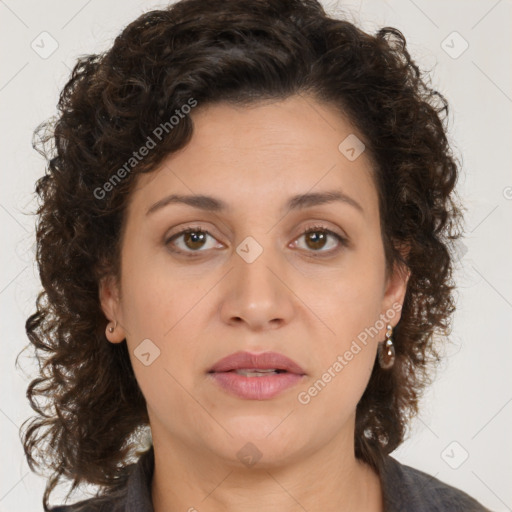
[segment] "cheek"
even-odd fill
[[[370,346],[362,346],[351,349],[350,343],[346,344],[339,342],[340,350],[332,350],[319,371],[308,380],[303,387],[299,389],[296,399],[297,407],[301,420],[301,429],[313,429],[323,433],[324,437],[331,437],[338,433],[341,425],[348,425],[355,414],[357,405],[360,400],[369,381],[375,358],[375,354]]]
[[[122,302],[122,314],[127,333],[127,342],[133,367],[142,388],[146,385],[153,387],[160,381],[172,380],[171,373],[183,381],[183,375],[177,375],[187,368],[191,368],[198,349],[196,345],[197,315],[205,315],[204,304],[200,299],[206,295],[213,284],[185,281],[177,275],[170,279],[169,269],[154,258],[151,264],[145,263],[142,251],[126,252],[122,280],[123,297]],[[149,359],[155,361],[146,367],[140,357],[142,351],[150,353]]]
[[[381,312],[383,294],[384,274],[384,264],[382,260],[373,256],[369,253],[363,254],[359,253],[351,258],[351,262],[329,280],[324,291],[321,308],[325,322],[334,333],[339,345],[347,342],[375,324]]]
[[[315,350],[316,370],[301,389],[297,398],[298,403],[310,409],[308,418],[323,417],[334,431],[341,424],[345,423],[354,411],[368,383],[375,361],[377,336],[372,337],[369,333],[367,326],[375,323],[375,318],[370,319],[367,311],[362,305],[340,314],[338,311],[337,324],[333,316],[335,332],[323,337]],[[326,411],[330,419],[325,418]]]
[[[127,277],[123,305],[123,313],[126,317],[129,332],[127,342],[132,366],[139,386],[153,415],[171,427],[175,423],[174,410],[187,411],[187,415],[198,413],[191,406],[190,396],[183,389],[192,389],[192,374],[189,370],[197,363],[197,348],[194,340],[194,306],[198,301],[200,291],[192,287],[180,286],[179,281],[168,285],[165,279],[158,277],[157,269],[140,268]]]
[[[375,362],[376,346],[379,341],[383,326],[380,319],[384,270],[383,262],[373,257],[358,256],[353,263],[340,271],[324,284],[323,294],[318,294],[315,308],[320,312],[319,316],[328,329],[323,329],[324,335],[319,337],[314,350],[315,358],[318,362],[318,372],[311,381],[318,382],[305,399],[313,398],[319,404],[346,404],[340,410],[348,410],[356,405],[366,386]]]
[[[187,304],[189,309],[195,294],[194,287],[182,285],[178,274],[171,279],[164,255],[159,252],[156,256],[147,248],[150,244],[146,241],[146,248],[141,241],[140,245],[133,243],[127,244],[123,250],[122,281],[123,298],[122,303],[123,316],[130,335],[134,342],[138,339],[154,338],[163,342],[167,334],[186,312]]]

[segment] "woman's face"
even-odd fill
[[[286,100],[243,108],[220,104],[197,107],[192,113],[195,131],[187,147],[169,156],[156,171],[139,177],[128,207],[122,249],[120,296],[115,284],[104,282],[100,293],[106,317],[119,323],[109,340],[115,343],[126,339],[135,374],[147,404],[154,441],[240,465],[247,454],[266,464],[291,462],[335,444],[352,447],[356,406],[369,380],[379,341],[383,341],[387,323],[397,325],[408,279],[396,272],[386,280],[384,251],[380,231],[377,191],[372,178],[371,162],[358,141],[355,129],[330,108],[307,97],[295,96]],[[243,375],[244,372],[208,373],[220,359],[237,352],[263,353],[272,351],[286,356],[302,368],[302,376],[291,374]],[[169,196],[209,196],[212,200],[159,203]],[[326,194],[338,194],[343,199],[325,200]],[[277,393],[278,382],[289,385]],[[194,233],[177,235],[187,227]],[[229,390],[220,384],[226,381],[232,382]]]

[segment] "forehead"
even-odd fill
[[[359,152],[362,138],[349,121],[328,105],[318,103],[310,97],[296,96],[284,100],[260,103],[244,107],[223,103],[196,107],[192,115],[194,130],[191,140],[185,147],[164,159],[155,171],[137,176],[138,181],[132,198],[133,208],[146,212],[149,207],[168,193],[216,196],[232,210],[273,205],[280,208],[291,196],[336,189],[350,197],[370,211],[376,207],[377,195],[374,184],[371,160],[363,150],[357,158],[347,158],[347,144]]]

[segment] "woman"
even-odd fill
[[[425,83],[398,30],[387,28],[372,37],[346,21],[330,19],[315,0],[220,1],[183,0],[165,9],[146,13],[129,25],[105,54],[81,57],[60,97],[57,123],[40,132],[40,151],[49,159],[48,173],[39,180],[38,262],[44,291],[25,327],[42,363],[41,376],[30,384],[27,394],[37,414],[24,433],[25,452],[32,469],[38,452],[53,471],[42,502],[49,511],[49,495],[61,478],[99,486],[98,496],[54,511],[287,510],[385,511],[486,510],[467,494],[399,462],[389,455],[401,442],[438,356],[432,340],[437,333],[447,334],[454,307],[449,245],[456,237],[461,215],[454,196],[458,170],[445,136],[446,100]],[[141,448],[140,435],[150,427],[151,447]],[[43,406],[36,402],[42,395],[50,400]]]

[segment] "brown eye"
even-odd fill
[[[341,245],[343,246],[347,245],[347,240],[334,232],[323,227],[313,227],[304,232],[297,240],[304,238],[305,242],[305,249],[310,252],[327,253],[334,251]],[[329,244],[329,240],[334,240]],[[301,245],[297,243],[297,247]],[[324,250],[325,246],[328,248]]]
[[[205,252],[208,249],[215,247],[215,243],[212,243],[208,248],[208,239],[216,240],[209,232],[199,228],[187,228],[175,234],[165,241],[165,245],[176,247],[178,249],[171,248],[174,252],[189,253],[186,255],[193,255],[193,253]]]
[[[307,244],[309,248],[317,250],[317,249],[321,249],[325,246],[328,236],[325,232],[316,231],[312,231],[305,234],[306,245]]]
[[[186,247],[195,250],[200,249],[204,244],[207,236],[205,232],[193,231],[188,231],[183,234],[183,240]]]

